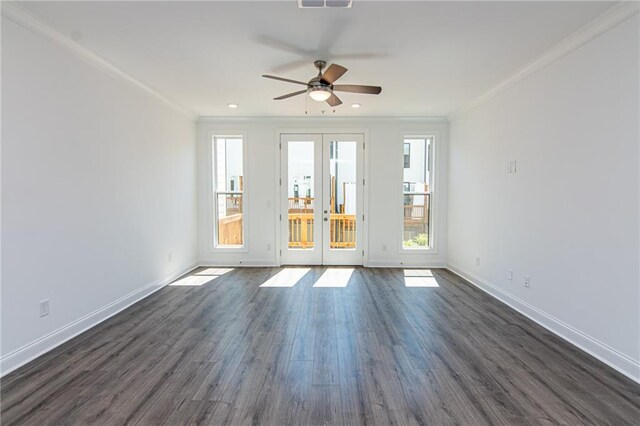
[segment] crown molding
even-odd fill
[[[126,83],[136,88],[167,105],[194,121],[199,117],[195,113],[169,99],[154,89],[115,66],[90,50],[73,41],[56,30],[52,28],[14,4],[3,1],[0,4],[0,11],[2,16],[30,31],[70,51],[83,60],[103,72],[119,81]]]
[[[307,123],[315,121],[320,122],[345,123],[369,121],[384,122],[415,122],[433,124],[448,123],[447,117],[441,116],[409,117],[377,116],[282,116],[209,116],[205,115],[199,117],[197,121],[201,123],[234,122],[232,121],[245,122],[271,122],[275,121]]]
[[[500,83],[496,86],[481,95],[463,107],[451,113],[447,117],[452,120],[464,114],[499,93],[525,79],[543,69],[623,22],[640,12],[640,2],[636,0],[619,2],[589,23],[556,45]]]

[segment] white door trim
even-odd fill
[[[369,252],[368,245],[370,196],[369,192],[370,182],[370,175],[369,166],[370,162],[369,133],[369,128],[349,127],[310,128],[309,127],[289,127],[276,129],[274,133],[274,148],[276,168],[278,172],[275,177],[275,186],[276,211],[275,218],[276,248],[276,264],[282,266],[283,264],[283,249],[287,247],[282,244],[282,231],[283,221],[286,211],[282,208],[280,179],[281,177],[281,159],[280,144],[282,135],[291,134],[303,135],[314,134],[358,134],[363,136],[363,162],[362,167],[365,184],[363,188],[363,214],[365,219],[362,228],[362,248],[363,252],[362,265],[367,265],[369,260]]]
[[[281,264],[296,265],[322,265],[322,226],[315,226],[322,223],[322,213],[317,201],[322,199],[323,152],[323,134],[281,134],[279,149],[280,159],[279,186],[280,190],[277,203],[280,211],[279,216],[281,226],[278,239],[282,248],[281,255]],[[289,205],[288,200],[289,194],[288,169],[289,165],[288,158],[290,143],[303,143],[308,142],[313,143],[314,162],[313,167],[314,224],[313,229],[313,240],[315,245],[311,248],[289,249],[288,214]]]
[[[364,135],[360,134],[330,134],[326,133],[322,135],[323,172],[328,172],[325,176],[323,173],[322,191],[324,205],[321,206],[323,214],[322,265],[364,265],[364,259],[363,226],[364,224],[363,212],[364,198]],[[356,144],[356,175],[355,179],[356,187],[356,208],[355,212],[356,222],[356,247],[352,249],[331,249],[329,244],[330,238],[330,223],[324,219],[330,217],[330,214],[324,214],[330,199],[330,144],[332,141],[343,142],[352,142]]]

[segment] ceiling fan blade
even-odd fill
[[[332,93],[330,97],[328,98],[326,102],[332,107],[338,106],[338,105],[342,104],[342,102],[336,95]]]
[[[285,99],[302,94],[307,92],[306,88],[305,90],[302,90],[294,92],[284,95],[274,98],[274,100],[281,100]]]
[[[353,85],[334,85],[333,88],[334,91],[339,91],[356,93],[367,94],[380,94],[382,89],[380,86]]]
[[[267,75],[262,75],[262,77],[276,80],[293,83],[297,84],[301,84],[307,86],[307,83],[290,79],[275,76]]]
[[[326,71],[322,74],[321,80],[329,84],[333,84],[337,80],[345,73],[346,73],[348,69],[336,64],[331,64]]]
[[[302,59],[294,60],[290,62],[279,65],[269,70],[270,71],[276,73],[288,73],[292,71],[296,70],[302,67],[308,67],[309,63],[314,60],[307,57],[305,57]]]

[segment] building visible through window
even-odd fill
[[[411,162],[410,157],[411,147],[411,143],[406,143],[405,141],[404,146],[403,156],[404,164],[404,168],[410,168]]]

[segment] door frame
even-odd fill
[[[363,217],[364,207],[364,186],[360,180],[364,178],[364,135],[360,134],[338,134],[326,133],[322,135],[322,148],[323,162],[322,169],[323,173],[328,172],[328,176],[322,175],[322,200],[324,204],[321,209],[323,221],[322,232],[323,236],[322,253],[322,265],[363,265],[364,261],[364,243],[362,238],[364,223]],[[356,219],[356,247],[353,249],[331,249],[330,244],[330,226],[325,226],[326,218],[331,216],[332,213],[326,214],[324,212],[330,199],[331,186],[329,177],[331,176],[330,165],[330,145],[332,141],[343,142],[355,142],[356,146],[356,209],[355,213]]]
[[[283,212],[281,198],[281,152],[280,147],[281,135],[286,134],[294,134],[298,135],[309,134],[318,134],[322,135],[327,134],[344,134],[342,135],[355,134],[362,135],[363,139],[363,164],[362,164],[364,179],[363,194],[363,209],[364,219],[362,229],[362,245],[363,249],[362,264],[364,266],[368,264],[369,251],[369,210],[370,198],[369,194],[370,180],[370,174],[369,167],[370,161],[369,132],[369,128],[339,127],[331,127],[323,128],[302,126],[298,127],[277,128],[274,133],[274,151],[276,170],[274,195],[276,210],[274,221],[276,259],[276,263],[281,266],[283,265],[282,246],[282,234],[283,220],[286,212]]]
[[[283,225],[277,237],[283,250],[280,254],[283,261],[286,256],[288,265],[321,265],[323,257],[323,244],[317,244],[323,241],[322,208],[317,201],[323,199],[323,168],[324,164],[323,135],[307,133],[301,134],[286,133],[281,135],[279,149],[281,161],[279,172],[279,194],[277,203],[282,213],[278,218]],[[288,155],[290,142],[311,142],[313,146],[313,154],[314,158],[313,167],[314,182],[313,186],[314,200],[314,217],[313,236],[314,244],[313,248],[288,250],[288,190]]]

